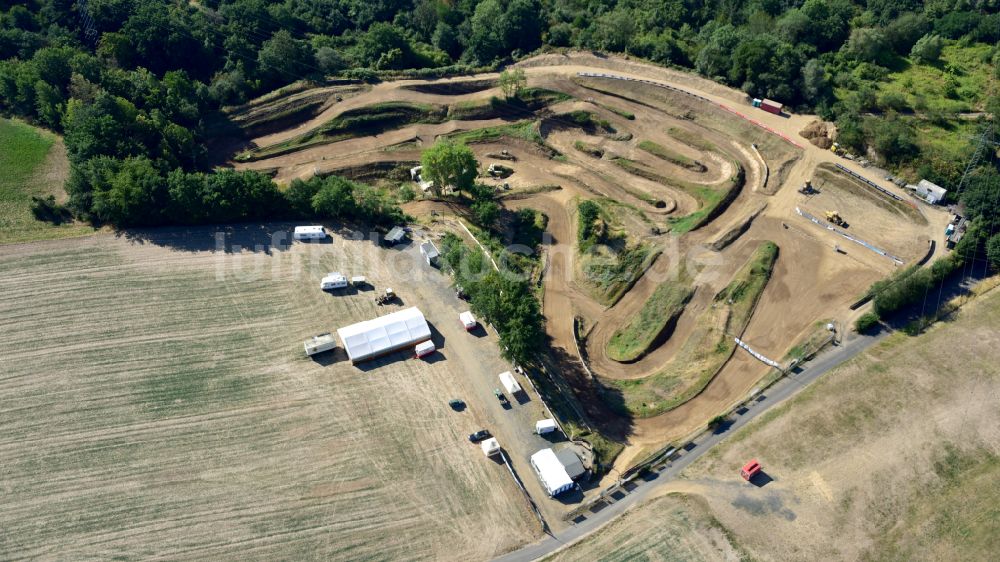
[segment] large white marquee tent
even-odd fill
[[[370,320],[361,322],[338,329],[337,333],[350,360],[355,363],[399,350],[431,339],[430,329],[421,311],[415,307],[412,307]]]

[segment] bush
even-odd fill
[[[857,319],[855,323],[855,331],[858,333],[869,333],[879,324],[880,320],[879,316],[874,312],[867,312]]]
[[[48,222],[57,225],[67,222],[73,218],[68,208],[57,203],[53,195],[43,198],[32,196],[31,211],[36,220]]]

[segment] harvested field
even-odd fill
[[[141,232],[132,239],[105,235],[78,240],[7,247],[0,257],[0,343],[6,361],[0,381],[0,454],[4,459],[4,503],[0,549],[5,558],[126,558],[217,559],[234,558],[355,560],[365,558],[487,559],[531,539],[539,529],[505,467],[489,461],[464,437],[490,419],[477,399],[461,414],[446,407],[449,396],[473,397],[466,374],[471,369],[452,338],[466,337],[434,291],[450,292],[442,275],[414,285],[393,283],[408,305],[430,302],[425,312],[447,342],[440,362],[424,362],[397,355],[357,368],[337,357],[304,358],[301,342],[311,335],[379,314],[368,292],[335,296],[318,291],[317,280],[330,269],[365,273],[376,287],[398,280],[399,253],[378,249],[365,241],[304,244],[254,251],[231,246],[217,252],[211,230]],[[229,242],[247,248],[272,241],[269,230],[243,227],[228,230]],[[474,360],[492,370],[498,358],[495,344],[484,341]],[[540,415],[527,404],[525,416]]]

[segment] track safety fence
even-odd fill
[[[903,265],[904,261],[902,259],[890,254],[886,251],[879,248],[863,240],[854,237],[830,225],[824,223],[814,216],[807,212],[803,211],[797,206],[795,212],[819,226],[835,233],[846,239],[856,243],[876,253],[892,260],[898,265]]]
[[[604,73],[584,72],[578,72],[578,76],[583,77],[612,79],[646,84],[676,92],[707,102],[737,116],[766,131],[775,135],[799,149],[803,149],[803,146],[787,136],[756,120],[733,109],[725,105],[712,100],[704,96],[673,86],[651,80],[634,78],[625,76]]]

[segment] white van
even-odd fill
[[[320,240],[325,239],[328,235],[323,226],[317,225],[312,225],[308,226],[297,226],[294,228],[293,237],[296,240]]]
[[[321,290],[328,290],[346,288],[348,284],[347,279],[345,276],[338,272],[332,272],[321,279]]]

